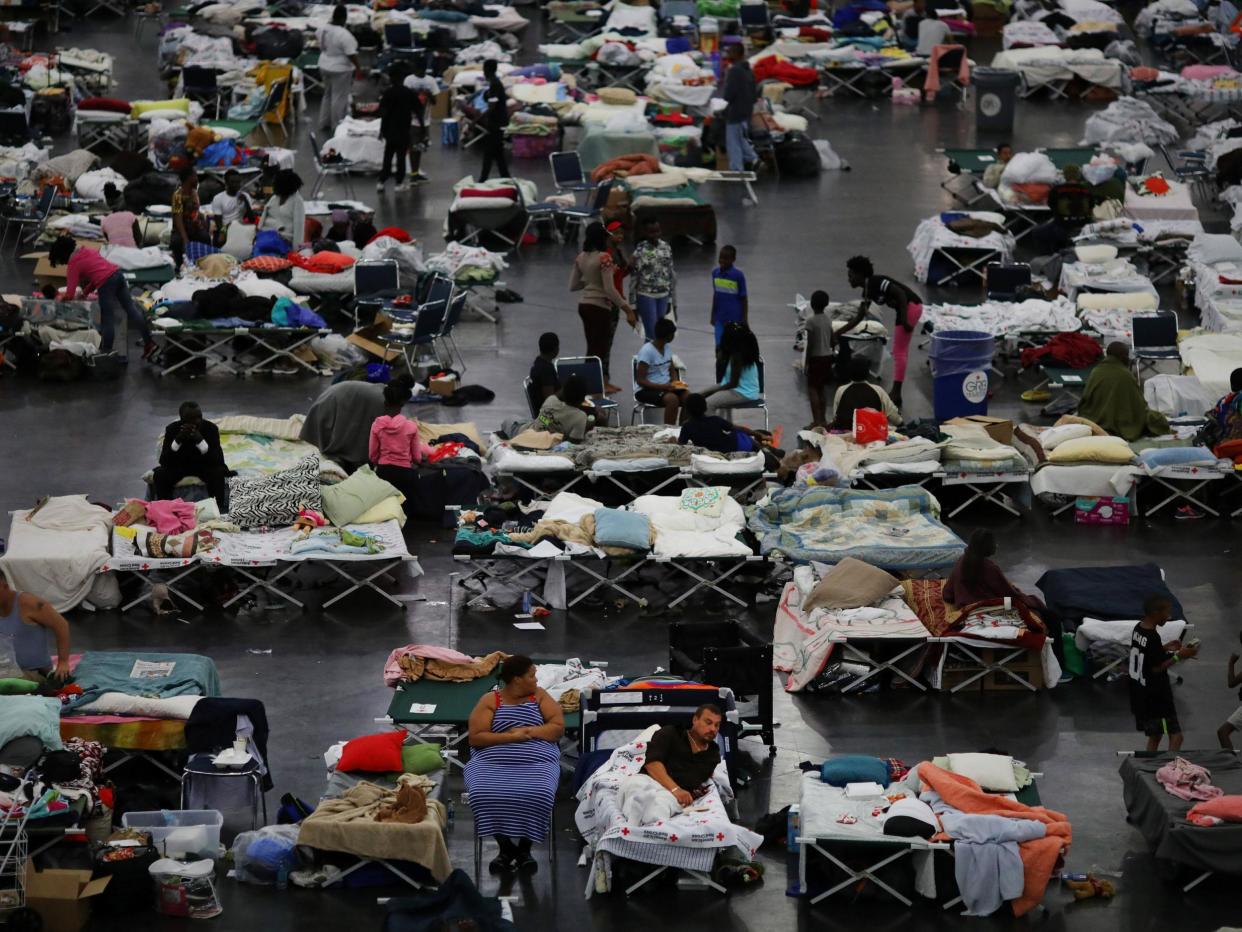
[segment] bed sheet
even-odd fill
[[[765,456],[761,451],[748,456],[734,459],[724,459],[702,454],[692,454],[690,461],[691,472],[696,475],[709,476],[749,475],[762,473],[765,467]]]
[[[355,285],[353,268],[337,273],[321,273],[313,272],[294,266],[289,284],[290,289],[299,294],[313,295],[332,294],[353,294]]]
[[[524,453],[513,449],[504,442],[493,447],[489,454],[490,464],[502,473],[517,473],[530,474],[564,472],[574,472],[577,468],[570,458],[553,454],[535,453]]]
[[[80,659],[73,671],[75,683],[83,692],[64,701],[63,711],[74,711],[96,701],[105,693],[121,693],[165,698],[176,696],[218,696],[222,693],[216,663],[209,657],[188,653],[163,653],[120,651],[87,651]]]
[[[27,521],[30,510],[12,511],[6,553],[0,559],[0,568],[11,587],[18,591],[36,592],[59,612],[65,612],[77,606],[88,595],[97,571],[107,563],[110,516],[107,510],[89,504],[83,495],[51,497],[34,518],[43,525]]]
[[[919,838],[884,836],[883,827],[885,812],[889,804],[886,799],[846,799],[844,788],[823,783],[817,771],[808,771],[802,775],[800,784],[801,836],[806,839],[847,841],[853,838],[887,838],[895,845],[923,848],[931,847],[931,843]],[[888,791],[918,798],[903,783],[891,784]],[[852,817],[844,823],[836,821],[845,816]]]
[[[1143,613],[1142,603],[1147,594],[1157,593],[1167,597],[1172,601],[1171,617],[1179,620],[1186,617],[1181,603],[1170,589],[1159,566],[1153,563],[1148,564],[1079,567],[1048,570],[1035,582],[1049,608],[1072,626],[1089,617],[1104,619],[1140,618]]]
[[[1061,43],[1055,32],[1046,24],[1038,20],[1022,20],[1008,23],[1002,28],[1002,36],[1003,48],[1007,50],[1017,47],[1059,46]]]
[[[1158,291],[1148,277],[1141,275],[1133,264],[1128,259],[1119,258],[1103,263],[1085,263],[1081,262],[1065,263],[1062,268],[1059,284],[1060,290],[1071,300],[1076,299],[1079,290],[1091,290],[1109,292],[1146,292],[1158,296]]]
[[[995,232],[979,238],[958,235],[943,224],[938,215],[920,222],[907,249],[914,262],[916,279],[921,282],[927,282],[930,262],[934,252],[947,249],[964,249],[994,251],[997,255],[996,262],[1007,263],[1011,261],[1015,242],[1012,234]]]
[[[1183,338],[1179,344],[1179,349],[1183,366],[1197,377],[1208,395],[1215,398],[1220,398],[1230,392],[1230,375],[1233,370],[1242,366],[1242,333],[1206,333],[1198,332]]]
[[[1127,496],[1132,489],[1135,471],[1133,467],[1093,463],[1062,464],[1048,462],[1038,466],[1031,475],[1031,490],[1034,495],[1056,495],[1078,497],[1100,497]]]
[[[221,430],[220,438],[226,464],[242,479],[256,478],[295,467],[302,459],[312,455],[318,456],[318,449],[306,442],[258,433],[244,433]],[[327,484],[342,481],[348,476],[341,466],[320,456],[320,481]],[[200,484],[192,477],[188,477],[177,483],[177,489]],[[141,477],[148,485],[152,480],[153,470],[149,470]],[[155,450],[156,459],[162,445],[162,436],[156,440]]]
[[[996,54],[991,67],[1019,71],[1029,86],[1040,86],[1062,80],[1078,77],[1090,84],[1117,90],[1121,88],[1125,70],[1121,62],[1106,58],[1099,49],[1070,49],[1043,47],[1037,48],[1010,49]]]
[[[1082,326],[1073,304],[1063,297],[1052,301],[1030,299],[1020,302],[987,301],[977,305],[935,304],[924,305],[923,320],[939,330],[983,330],[997,336],[1035,332],[1067,332],[1079,330]]]
[[[909,487],[878,491],[869,491],[816,487],[804,490],[783,488],[750,510],[749,525],[760,541],[761,553],[797,562],[818,561],[835,564],[849,555],[888,570],[928,569],[952,565],[964,550],[964,542],[938,520],[939,507],[934,498],[923,488]]]
[[[291,553],[289,547],[297,533],[293,528],[279,528],[268,532],[250,531],[220,534],[218,548],[199,555],[200,562],[224,565],[251,566],[272,566],[278,563],[315,561],[348,562],[384,561],[396,559],[411,561],[417,560],[407,549],[400,526],[395,519],[383,523],[346,525],[349,530],[374,536],[384,545],[384,550],[373,554],[315,552]]]
[[[1138,620],[1104,620],[1085,617],[1074,634],[1076,644],[1080,650],[1085,652],[1092,642],[1103,642],[1122,645],[1128,649],[1133,630],[1138,623]],[[1188,624],[1183,620],[1175,620],[1158,626],[1157,631],[1163,644],[1182,639]]]
[[[62,716],[60,727],[62,739],[79,738],[98,742],[111,749],[154,751],[179,750],[186,748],[184,720],[104,715],[84,715]]]
[[[1199,220],[1199,213],[1193,202],[1190,186],[1176,181],[1168,181],[1170,189],[1168,193],[1160,196],[1148,195],[1141,195],[1131,187],[1127,186],[1125,201],[1125,208],[1129,216],[1141,223],[1146,220]]]

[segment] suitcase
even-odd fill
[[[821,169],[820,156],[812,140],[804,134],[795,132],[788,134],[785,140],[775,146],[775,156],[781,176],[793,177],[810,177],[818,175]]]
[[[1030,287],[1032,280],[1030,265],[1024,263],[1006,264],[993,263],[986,266],[985,272],[986,294],[988,300],[1003,301],[1014,301],[1022,291]]]

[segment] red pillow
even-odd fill
[[[127,101],[115,98],[95,97],[87,97],[77,104],[77,109],[91,111],[102,111],[129,114],[133,106]]]
[[[1214,455],[1220,458],[1228,459],[1236,462],[1242,459],[1242,440],[1230,440],[1217,445],[1213,450]]]
[[[241,265],[242,269],[260,272],[278,272],[291,268],[293,264],[286,258],[275,256],[258,256],[244,261]]]
[[[514,187],[499,187],[490,189],[476,188],[463,188],[458,193],[460,197],[465,198],[475,197],[498,198],[505,198],[516,201],[519,195],[518,190]]]
[[[355,258],[337,252],[323,251],[311,256],[308,263],[303,267],[310,271],[331,274],[343,271],[353,266],[355,262]]]
[[[336,769],[340,772],[359,772],[382,773],[401,772],[403,768],[401,750],[406,734],[402,729],[390,732],[366,736],[354,739],[346,743]]]
[[[372,242],[381,237],[389,237],[394,239],[401,243],[409,243],[413,237],[405,230],[399,227],[389,226],[378,231],[368,242]]]

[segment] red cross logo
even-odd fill
[[[630,833],[628,828],[623,827],[621,830],[621,834],[624,836],[628,836],[629,832]]]
[[[673,834],[669,836],[669,841],[674,843],[678,840],[678,836],[675,834]]]
[[[723,841],[725,836],[721,833],[717,833],[716,838],[717,841]]]

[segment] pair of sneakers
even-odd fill
[[[393,189],[395,193],[407,192],[417,185],[429,182],[428,176],[421,172],[411,174],[404,180],[396,184]],[[376,186],[376,191],[382,193],[385,191],[386,181],[379,181]]]

